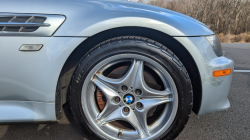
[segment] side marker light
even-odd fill
[[[218,77],[227,75],[231,74],[231,68],[229,69],[219,70],[213,71],[213,77]]]
[[[19,51],[38,51],[44,46],[41,44],[23,44],[19,49]]]

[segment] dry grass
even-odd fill
[[[133,0],[131,1],[136,1],[165,8],[168,9],[179,12],[192,17],[210,26],[213,31],[217,34],[223,33],[226,34],[231,34],[238,35],[242,33],[249,32],[250,32],[250,0]],[[244,40],[241,37],[235,36],[232,41],[234,41],[239,42],[237,41]],[[250,37],[246,37],[245,40],[248,41]]]
[[[221,33],[217,35],[219,39],[221,42],[222,43],[250,43],[250,32],[246,33],[242,33],[238,35],[227,34],[225,35],[222,33]]]
[[[250,43],[250,0],[130,0],[157,6],[179,12],[192,17],[210,26],[211,30],[215,32],[222,43]]]

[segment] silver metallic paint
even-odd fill
[[[31,122],[35,121],[42,122],[51,122],[56,121],[55,112],[55,103],[53,102],[44,103],[46,102],[27,101],[7,100],[3,100],[5,101],[0,101],[0,113],[1,111],[0,119],[0,123],[20,122]]]
[[[59,75],[63,65],[71,53],[87,36],[91,36],[105,30],[118,27],[129,26],[136,26],[150,28],[160,31],[172,36],[180,36],[176,38],[189,52],[193,56],[202,77],[202,102],[199,115],[201,115],[219,110],[228,108],[230,105],[227,98],[233,74],[226,76],[215,78],[212,77],[212,70],[217,70],[227,68],[233,68],[233,61],[223,56],[218,58],[214,53],[211,47],[204,37],[184,37],[191,36],[210,35],[214,33],[203,24],[196,20],[187,16],[168,10],[156,7],[136,3],[117,0],[42,0],[25,0],[21,1],[13,0],[1,0],[0,11],[0,15],[4,13],[14,14],[17,13],[25,13],[29,15],[35,13],[45,15],[64,15],[67,19],[52,37],[30,37],[33,36],[52,36],[52,31],[28,34],[1,34],[0,41],[1,55],[0,64],[0,105],[8,106],[13,110],[18,110],[21,106],[28,115],[37,114],[38,108],[49,109],[41,114],[43,118],[23,116],[7,121],[28,121],[55,120],[55,105],[54,107],[56,86]],[[44,44],[44,46],[39,52],[23,52],[17,51],[22,44]],[[30,104],[35,109],[30,109],[24,104],[28,101],[35,102]],[[11,113],[4,116],[0,115],[6,122]],[[17,100],[18,104],[9,100]],[[46,20],[45,23],[53,24]],[[36,104],[37,101],[43,103]],[[54,117],[50,117],[52,113]]]
[[[13,100],[28,101],[51,102],[55,102],[55,95],[56,87],[59,75],[64,64],[68,57],[75,48],[77,46],[87,38],[79,37],[77,38],[69,37],[11,37],[0,37],[0,45],[1,49],[0,54],[1,57],[0,62],[1,69],[0,70],[0,100]],[[22,44],[44,44],[43,48],[39,51],[31,52],[26,51],[26,52],[18,50]]]
[[[230,88],[233,74],[234,66],[234,61],[224,56],[218,57],[215,54],[213,50],[208,42],[205,37],[175,37],[175,39],[179,41],[183,46],[186,46],[186,48],[193,57],[196,63],[199,70],[201,76],[202,86],[202,101],[200,109],[198,115],[202,115],[213,112],[229,108],[230,104],[227,98]],[[212,72],[215,70],[229,69],[227,68],[231,68],[232,70],[231,74],[226,76],[218,77],[213,77]]]
[[[117,0],[49,0],[27,0],[23,1],[11,0],[2,0],[0,7],[0,12],[25,13],[37,13],[58,14],[65,15],[67,19],[53,36],[91,36],[105,30],[114,28],[118,27],[131,26],[136,26],[150,28],[161,31],[169,35],[174,36],[189,36],[210,35],[214,33],[202,23],[192,18],[176,12],[169,10],[153,6],[132,2]],[[13,6],[13,2],[14,3],[19,6]],[[27,8],[27,4],[29,4],[29,8]]]

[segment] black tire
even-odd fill
[[[75,71],[73,75],[70,87],[69,101],[70,107],[74,120],[79,127],[88,139],[103,139],[103,137],[97,135],[91,127],[86,118],[81,103],[81,90],[85,79],[88,73],[97,63],[106,58],[118,54],[123,54],[128,53],[144,55],[153,59],[159,63],[169,72],[175,83],[177,88],[179,101],[178,104],[178,108],[176,116],[173,122],[167,131],[156,139],[162,139],[167,140],[176,138],[183,129],[188,121],[192,109],[193,99],[193,94],[191,81],[187,72],[185,68],[176,55],[172,52],[165,46],[159,43],[149,39],[141,37],[129,36],[124,36],[111,39],[103,42],[94,47],[83,57]]]

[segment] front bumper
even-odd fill
[[[202,89],[202,99],[198,115],[202,115],[226,109],[230,107],[230,105],[229,101],[227,97],[229,93],[230,90],[233,73],[234,67],[234,61],[224,56],[218,57],[215,54],[212,48],[206,40],[205,37],[175,37],[175,39],[179,41],[190,53],[193,57],[196,63],[200,73]],[[213,71],[218,70],[228,69],[231,68],[231,74],[229,75],[218,77],[213,77]]]
[[[205,64],[207,73],[207,75],[201,75],[202,87],[203,87],[202,102],[198,115],[201,115],[217,111],[226,109],[230,107],[230,105],[229,101],[227,97],[228,95],[230,90],[234,67],[234,61],[224,56],[213,59],[209,62],[211,63]],[[213,77],[212,74],[213,71],[218,70],[229,69],[227,68],[231,68],[231,74],[229,75],[218,77]]]

